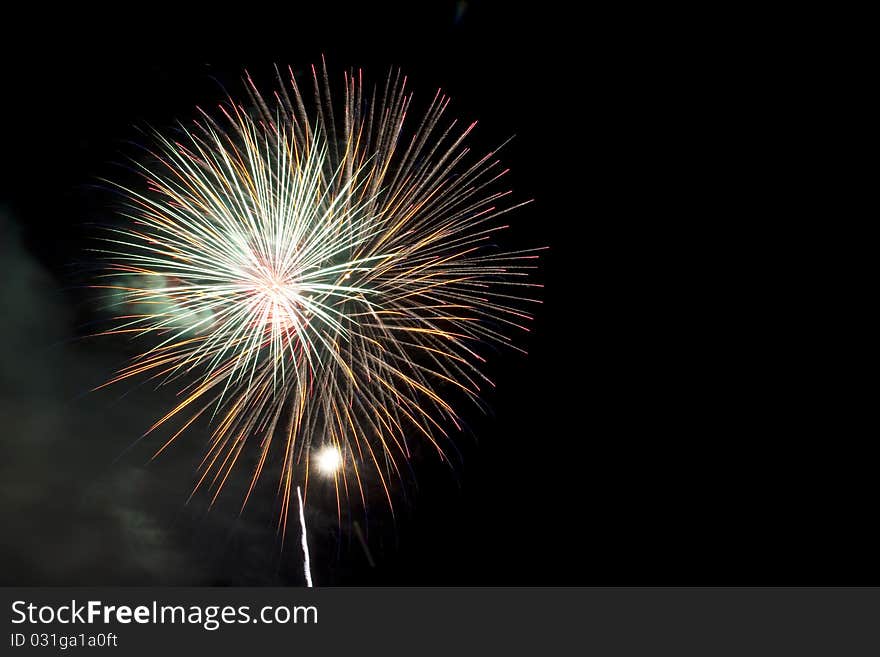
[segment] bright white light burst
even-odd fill
[[[336,446],[328,445],[318,451],[316,457],[317,466],[320,473],[326,476],[334,476],[342,465],[343,461],[341,452]]]

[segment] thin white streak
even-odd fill
[[[303,501],[300,486],[297,486],[297,493],[299,505],[299,515],[301,527],[301,543],[304,556],[304,570],[307,587],[313,587],[313,584],[310,569],[310,558],[306,535],[306,527],[303,506]]]

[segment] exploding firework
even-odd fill
[[[495,343],[515,347],[512,333],[526,329],[534,251],[505,252],[496,245],[500,215],[516,207],[498,183],[506,172],[492,154],[474,158],[466,143],[474,127],[446,119],[448,99],[438,91],[422,116],[410,126],[411,100],[405,76],[393,75],[370,93],[359,72],[346,73],[343,103],[334,106],[326,69],[320,75],[312,68],[315,102],[309,111],[292,72],[268,100],[247,77],[248,103],[226,102],[213,115],[203,111],[173,139],[157,133],[151,155],[135,162],[146,184],[121,188],[126,200],[124,222],[112,229],[103,252],[108,262],[101,284],[124,310],[110,332],[150,338],[144,350],[109,383],[141,374],[180,388],[180,400],[147,433],[179,417],[183,424],[156,451],[161,453],[203,414],[212,418],[212,434],[193,489],[210,488],[213,503],[243,453],[251,449],[253,469],[243,507],[268,463],[280,464],[281,527],[285,527],[293,491],[300,482],[307,491],[311,471],[335,482],[338,514],[340,498],[355,495],[366,505],[368,484],[380,485],[390,505],[390,484],[411,454],[412,440],[426,441],[443,457],[449,430],[460,427],[451,399],[460,397],[479,402],[485,348]]]

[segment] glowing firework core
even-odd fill
[[[342,464],[342,456],[338,448],[332,445],[328,445],[320,449],[317,455],[317,466],[319,471],[326,476],[332,476],[338,471]]]
[[[274,324],[289,325],[294,323],[295,315],[295,306],[301,303],[298,287],[291,282],[274,277],[271,277],[261,283],[257,292],[268,305],[268,318],[270,323]]]
[[[298,315],[303,313],[304,300],[301,294],[301,289],[290,272],[290,266],[284,264],[260,263],[244,276],[243,286],[252,300],[251,305],[256,311],[255,316],[261,318],[260,323],[269,328],[295,328],[299,326]]]

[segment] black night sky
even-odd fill
[[[95,225],[115,207],[97,179],[115,175],[145,126],[165,127],[240,93],[243,70],[271,85],[274,64],[304,69],[325,55],[332,76],[361,66],[374,81],[399,66],[423,102],[440,86],[453,98],[452,115],[480,122],[473,146],[487,151],[514,134],[502,157],[517,197],[535,201],[510,216],[512,245],[549,246],[536,279],[547,285],[531,333],[523,339],[529,356],[499,352],[489,367],[498,389],[487,394],[488,415],[466,409],[470,431],[459,436],[452,469],[426,452],[413,465],[417,483],[400,492],[393,521],[378,499],[368,518],[360,517],[375,564],[370,566],[350,523],[339,530],[329,496],[310,510],[314,575],[318,585],[708,584],[861,583],[875,545],[866,511],[874,494],[858,435],[837,422],[835,410],[800,393],[812,370],[796,345],[800,336],[779,324],[779,309],[747,257],[736,259],[745,232],[759,240],[775,232],[720,185],[740,164],[707,155],[730,137],[699,90],[711,71],[688,76],[678,67],[700,53],[675,53],[676,64],[658,64],[654,48],[676,48],[659,37],[639,50],[625,21],[596,14],[569,15],[542,3],[437,2],[306,13],[290,6],[226,15],[163,15],[143,4],[127,15],[85,14],[20,19],[21,43],[3,56],[3,167],[0,191],[0,338],[1,584],[303,584],[297,532],[278,554],[271,485],[240,519],[235,494],[208,513],[202,497],[185,506],[204,440],[194,434],[150,464],[151,444],[129,447],[169,404],[174,392],[130,384],[89,394],[133,353],[122,339],[85,339],[96,317],[82,286]]]

